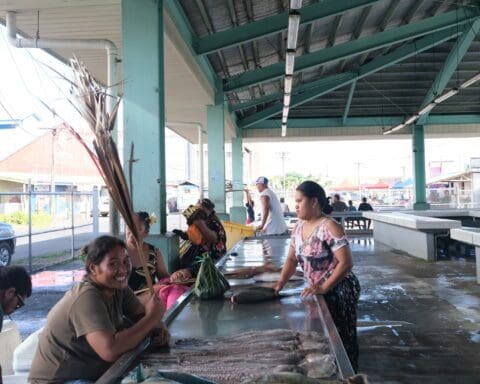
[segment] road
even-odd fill
[[[34,257],[58,254],[68,252],[70,252],[72,244],[72,233],[71,229],[61,231],[35,235],[32,236],[32,254]],[[17,235],[22,237],[17,238],[17,244],[15,253],[12,257],[12,261],[26,260],[29,256],[28,236],[23,236],[28,232],[23,228],[19,229],[15,229]],[[94,238],[92,225],[86,226],[75,229],[74,244],[74,249],[78,250]],[[167,229],[170,231],[175,228],[185,229],[185,220],[182,215],[178,214],[167,215]],[[109,234],[109,217],[99,217],[99,234]]]
[[[71,229],[61,231],[35,235],[32,236],[32,256],[39,256],[50,255],[68,251],[71,249],[72,241],[72,233]],[[92,225],[79,228],[75,228],[74,245],[74,249],[77,250],[94,238]],[[12,261],[16,261],[29,258],[29,241],[28,236],[17,238],[17,244],[15,253],[12,258]],[[99,220],[99,228],[100,234],[107,234],[109,231],[109,226],[108,217],[101,217]],[[16,230],[16,234],[21,236],[21,235],[25,234],[25,230]]]

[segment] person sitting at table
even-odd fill
[[[304,297],[311,295],[323,295],[352,365],[356,371],[358,363],[358,347],[356,329],[356,314],[357,304],[360,294],[360,286],[358,280],[352,271],[353,263],[351,251],[344,230],[340,224],[328,216],[330,210],[324,190],[320,185],[312,181],[305,181],[297,187],[295,197],[297,215],[299,220],[292,231],[291,242],[286,260],[279,279],[275,286],[277,294],[281,290],[295,272],[299,263],[309,284],[300,295]]]
[[[168,342],[169,335],[161,322],[165,309],[157,295],[151,295],[149,300],[143,306],[128,286],[128,279],[132,268],[130,258],[126,251],[126,244],[121,240],[111,236],[100,236],[83,248],[83,253],[86,257],[86,273],[82,281],[70,289],[48,314],[46,327],[39,336],[39,343],[32,363],[28,383],[48,383],[80,381],[84,383],[97,381],[105,372],[122,354],[135,348],[152,332],[157,334],[157,342],[162,343]],[[124,317],[133,324],[129,328],[125,328]]]
[[[360,228],[358,221],[355,217],[347,217],[346,223],[346,227],[349,228],[354,228],[354,223],[357,222],[357,226]],[[348,200],[348,204],[347,211],[349,212],[353,212],[357,211],[356,207],[353,205],[353,201],[352,200]]]
[[[133,234],[127,226],[125,233],[127,252],[131,259],[132,269],[128,282],[129,287],[135,292],[142,303],[144,303],[150,298],[150,293],[147,288],[147,282],[141,258],[145,260],[151,281],[154,285],[154,289],[160,297],[168,310],[176,301],[188,288],[188,287],[172,283],[162,254],[160,250],[152,245],[144,241],[150,230],[150,225],[154,223],[154,219],[145,211],[136,212],[135,218],[135,222],[139,238],[139,244],[143,254],[139,255]]]
[[[184,281],[196,276],[199,268],[196,258],[206,252],[210,252],[210,255],[214,261],[219,260],[226,252],[226,233],[224,228],[214,209],[215,206],[211,200],[205,198],[198,201],[197,205],[190,207],[183,213],[187,220],[188,229],[186,233],[177,229],[173,231],[184,240],[181,245],[180,256],[180,269],[171,274],[171,281]]]
[[[358,211],[373,211],[373,207],[368,203],[367,204],[367,199],[366,197],[362,197],[362,204],[361,202],[358,208]],[[371,220],[370,219],[362,218],[362,220],[364,224],[364,229],[370,229],[371,224]]]

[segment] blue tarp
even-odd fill
[[[409,187],[413,185],[413,182],[411,178],[410,178],[403,181],[399,181],[394,184],[391,188],[396,189],[401,189]]]

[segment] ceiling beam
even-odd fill
[[[350,117],[345,125],[341,118],[328,117],[320,118],[288,118],[288,128],[312,128],[335,127],[357,127],[376,126],[387,127],[398,124],[404,121],[404,116],[396,115],[398,116],[377,116],[355,117]],[[445,115],[430,115],[424,125],[440,125],[463,124],[480,124],[480,114],[459,114]],[[258,123],[248,129],[269,129],[281,127],[281,119],[269,119]]]
[[[452,77],[457,69],[464,56],[467,52],[472,42],[478,34],[480,27],[480,20],[476,20],[461,36],[460,35],[451,50],[441,69],[426,95],[421,105],[420,109],[432,102],[435,98],[443,93]],[[415,124],[422,125],[427,119],[428,113],[421,116]]]
[[[194,33],[182,8],[176,0],[165,0],[164,5],[165,9],[173,22],[176,30],[185,44],[188,51],[195,62],[201,69],[211,88],[215,90],[220,82],[218,76],[213,69],[207,57],[197,56],[193,50]]]
[[[269,17],[224,31],[219,32],[209,35],[197,40],[194,44],[193,48],[197,54],[202,55],[214,52],[234,45],[263,37],[275,33],[282,31],[287,29],[289,12],[287,11],[277,15]],[[299,9],[302,24],[309,23],[316,20],[327,17],[344,13],[349,10],[370,5],[383,0],[351,0],[347,1],[331,0],[324,0],[322,2],[303,7]]]
[[[473,21],[480,16],[480,8],[465,7],[455,11],[446,13],[410,24],[362,38],[344,43],[308,54],[300,56],[295,59],[295,73],[330,62],[366,52],[419,37],[430,33],[458,25]],[[237,90],[258,83],[272,80],[284,75],[285,69],[285,62],[279,62],[274,64],[257,70],[234,76],[224,82],[224,91],[227,92]]]
[[[357,81],[355,81],[357,80],[353,81],[350,87],[349,93],[346,101],[345,108],[342,120],[342,124],[345,125],[347,122],[347,120],[351,104]]]
[[[292,97],[290,107],[293,108],[325,94],[349,84],[356,80],[363,78],[415,55],[419,52],[427,50],[452,38],[463,32],[463,28],[452,27],[448,29],[425,36],[418,40],[400,47],[388,54],[376,58],[370,62],[359,67],[357,71],[351,71],[335,75],[310,83],[311,89],[299,94],[294,87],[292,93],[296,95]],[[238,121],[241,128],[246,128],[260,121],[281,113],[283,106],[281,102],[274,105]]]

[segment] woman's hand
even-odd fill
[[[277,295],[279,295],[281,290],[283,289],[284,284],[280,282],[277,282],[274,287],[275,293]]]
[[[155,320],[159,322],[162,319],[165,312],[165,308],[162,302],[159,298],[157,294],[153,293],[145,304],[145,317],[147,317],[153,320]]]
[[[186,269],[181,269],[173,273],[170,277],[170,281],[173,282],[183,282],[188,280],[192,278],[192,272],[188,269],[184,268]]]
[[[327,293],[329,291],[325,288],[324,284],[317,284],[315,285],[310,285],[302,291],[301,296],[303,298],[308,297],[306,296],[321,294],[323,295]]]
[[[170,340],[170,334],[166,327],[162,324],[162,326],[158,328],[155,328],[153,332],[153,341],[154,345],[159,347],[168,345]]]

